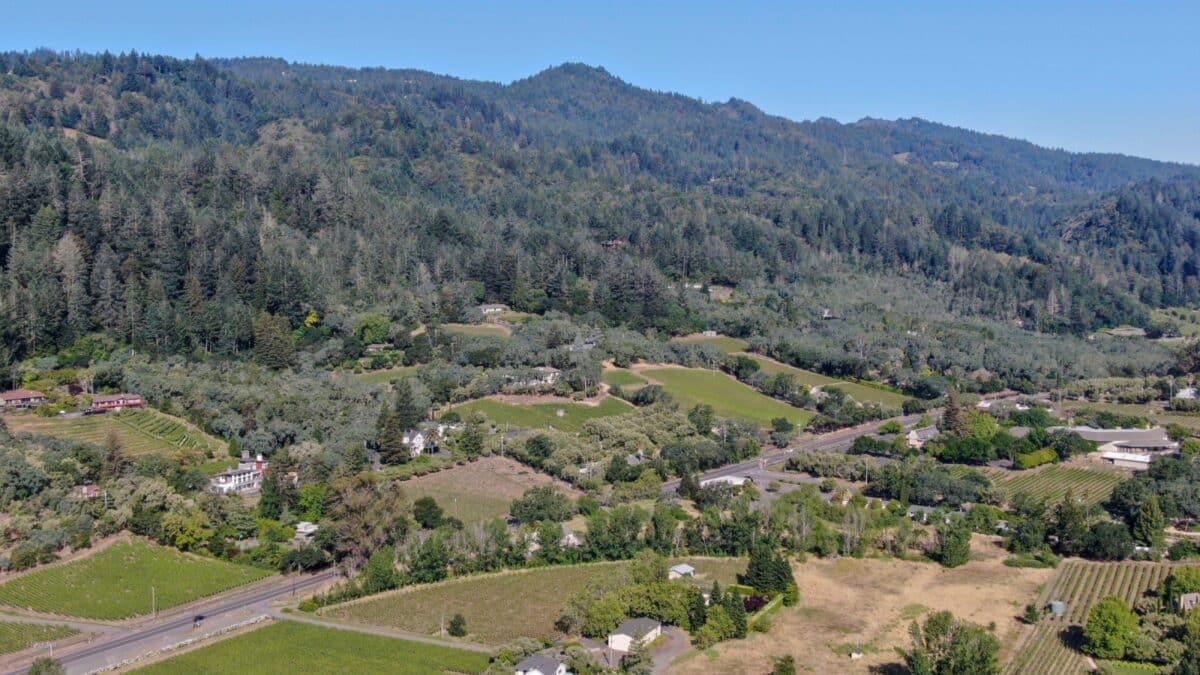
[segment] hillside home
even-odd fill
[[[423,454],[427,447],[428,438],[426,434],[423,430],[414,430],[404,433],[401,440],[403,445],[408,448],[412,458],[416,458]]]
[[[254,492],[261,488],[263,475],[261,471],[250,469],[235,469],[215,474],[210,481],[210,489],[214,492],[221,494],[230,494]]]
[[[101,489],[98,485],[92,484],[86,484],[84,485],[78,485],[73,488],[72,494],[78,497],[88,500],[98,498],[102,493]]]
[[[24,389],[18,389],[0,393],[0,407],[11,409],[19,409],[35,407],[47,402],[47,397],[42,392]]]
[[[257,453],[252,459],[248,451],[243,451],[239,460],[237,469],[241,470],[252,469],[263,473],[269,467],[269,461],[265,459],[261,453]]]
[[[938,429],[933,426],[911,429],[906,435],[906,439],[908,447],[914,449],[921,449],[927,442],[936,438],[939,434]]]
[[[643,617],[625,620],[611,633],[607,637],[607,646],[614,651],[623,652],[629,652],[637,645],[647,645],[662,635],[662,625],[659,621]]]
[[[295,540],[299,543],[311,543],[318,528],[317,524],[307,521],[302,521],[296,524],[295,531]]]
[[[686,577],[694,577],[696,571],[694,567],[687,564],[682,563],[672,566],[668,571],[668,580],[674,580]]]
[[[1101,453],[1101,458],[1105,461],[1117,467],[1132,469],[1136,471],[1144,470],[1148,469],[1152,459],[1151,455],[1145,454],[1114,450]]]
[[[126,408],[142,408],[146,405],[142,396],[136,394],[121,393],[109,395],[97,395],[92,398],[92,407],[99,410],[108,410],[119,411]]]
[[[485,316],[493,315],[508,311],[508,305],[496,303],[494,304],[482,304],[478,306],[479,311]]]
[[[544,654],[533,654],[515,665],[515,675],[571,675],[565,664],[558,659]]]

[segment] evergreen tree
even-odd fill
[[[380,460],[386,464],[403,464],[408,462],[411,457],[410,451],[404,443],[405,430],[398,415],[392,410],[385,406],[381,412],[377,425],[376,445],[380,455]]]
[[[770,546],[765,543],[759,543],[751,549],[749,564],[743,582],[761,592],[770,593],[782,593],[795,583],[791,568],[787,561]]]
[[[457,637],[463,637],[467,636],[466,618],[460,613],[456,613],[449,622],[448,631],[450,636]]]
[[[416,428],[424,418],[424,412],[416,403],[409,378],[402,378],[395,383],[396,390],[393,408],[394,415],[402,430],[408,431]]]
[[[260,315],[255,325],[254,336],[254,350],[255,358],[260,364],[273,369],[281,369],[290,367],[294,360],[294,350],[290,328],[286,317],[273,315],[264,311]]]
[[[967,417],[962,408],[956,392],[947,392],[942,423],[942,429],[950,432],[959,437],[965,437],[969,435],[970,431]]]
[[[1165,522],[1158,496],[1153,494],[1147,497],[1135,515],[1131,533],[1134,539],[1148,546],[1159,548],[1163,546],[1165,538],[1164,532]]]
[[[259,517],[275,520],[279,519],[283,511],[284,500],[278,479],[278,471],[274,466],[264,473],[258,506]]]
[[[937,527],[937,541],[935,553],[938,560],[943,566],[951,568],[963,565],[969,561],[970,551],[971,529],[962,519]]]
[[[741,595],[736,592],[731,592],[724,595],[722,601],[722,605],[728,614],[733,623],[734,628],[733,633],[730,637],[737,639],[745,638],[748,633],[748,626],[747,613]]]

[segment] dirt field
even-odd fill
[[[411,501],[424,496],[433,497],[443,509],[446,515],[457,517],[466,524],[503,517],[508,513],[510,503],[531,487],[554,483],[574,500],[580,493],[567,484],[526,467],[511,459],[491,456],[463,465],[410,480],[401,484],[404,495]]]
[[[681,656],[672,669],[673,673],[698,673],[759,674],[771,671],[771,657],[792,654],[805,673],[869,673],[871,668],[899,662],[893,647],[908,647],[907,629],[912,620],[931,610],[948,610],[958,617],[986,626],[993,621],[1003,646],[1002,660],[1006,659],[1022,627],[1018,619],[1026,603],[1035,598],[1041,585],[1053,577],[1054,570],[1017,569],[1001,565],[1006,554],[993,543],[995,539],[976,536],[973,562],[951,571],[931,563],[855,559],[821,560],[811,558],[807,563],[793,565],[802,600],[799,606],[779,612],[769,633],[751,635],[748,639],[721,645],[705,654],[691,651]],[[866,658],[852,662],[847,655],[852,649],[863,649]]]

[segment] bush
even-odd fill
[[[467,635],[466,622],[465,617],[460,613],[456,613],[452,618],[449,624],[448,629],[449,635],[456,637],[464,637]]]
[[[1050,448],[1043,448],[1034,452],[1017,454],[1014,458],[1013,465],[1015,469],[1027,469],[1056,461],[1058,458],[1057,454]]]

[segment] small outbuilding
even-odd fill
[[[668,579],[671,580],[679,579],[685,577],[694,577],[696,571],[694,567],[685,563],[681,563],[673,566],[668,570]]]

